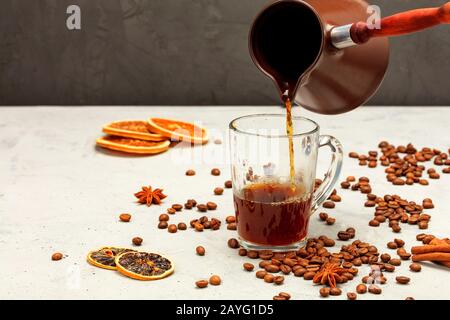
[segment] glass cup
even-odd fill
[[[339,177],[342,165],[343,152],[340,142],[333,137],[319,134],[319,125],[313,121],[302,117],[293,117],[294,135],[293,133],[294,175],[290,173],[289,138],[286,133],[286,116],[282,114],[257,114],[240,117],[232,121],[229,126],[230,130],[231,167],[235,213],[237,221],[237,229],[241,245],[246,249],[257,250],[289,251],[298,249],[303,245],[307,235],[309,217],[330,195]],[[320,186],[316,186],[316,170],[319,147],[328,146],[332,152],[331,164]]]

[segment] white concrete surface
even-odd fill
[[[172,234],[156,228],[158,217],[171,203],[183,203],[191,196],[201,202],[211,200],[219,204],[218,210],[210,215],[222,218],[233,213],[231,190],[226,190],[223,196],[212,196],[212,190],[229,178],[228,164],[223,163],[225,145],[208,144],[200,163],[180,163],[184,149],[177,148],[160,155],[149,157],[124,156],[96,149],[95,142],[104,123],[120,119],[143,119],[154,116],[200,121],[210,129],[213,138],[226,132],[229,121],[240,115],[264,112],[282,112],[275,107],[18,107],[1,107],[0,115],[0,299],[135,299],[269,299],[280,291],[290,292],[294,299],[317,299],[319,289],[303,279],[289,276],[280,288],[257,279],[254,274],[242,271],[242,263],[248,260],[227,247],[227,239],[236,235],[224,227],[220,231],[197,233],[191,230]],[[375,108],[362,108],[347,114],[329,117],[296,110],[322,124],[321,132],[334,135],[342,141],[346,151],[366,152],[375,148],[380,140],[387,139],[396,144],[414,143],[417,147],[430,146],[446,150],[450,147],[449,128],[450,108],[421,107],[413,108]],[[167,254],[176,264],[176,272],[167,279],[153,282],[140,282],[126,278],[113,271],[98,269],[84,262],[87,251],[106,245],[129,246],[133,236],[144,237],[142,249]],[[338,231],[351,226],[357,228],[357,238],[376,244],[381,252],[393,253],[384,245],[395,237],[406,239],[408,249],[416,244],[415,235],[420,232],[416,226],[404,226],[401,235],[393,234],[385,224],[376,229],[367,225],[374,209],[363,208],[364,195],[342,189],[343,202],[327,212],[338,219],[334,226],[326,226],[313,216],[310,228],[311,236],[323,234],[335,238]],[[343,175],[370,176],[375,194],[397,193],[411,200],[420,201],[426,197],[433,198],[436,208],[428,212],[433,215],[428,232],[440,236],[449,236],[450,175],[442,175],[440,180],[431,182],[429,186],[393,186],[385,181],[383,167],[372,169],[358,166],[357,162],[346,157]],[[408,295],[420,299],[450,299],[449,271],[435,265],[424,265],[421,273],[411,274],[406,262],[393,274],[387,273],[388,281],[381,296],[365,294],[358,299],[405,299]],[[161,206],[138,206],[133,195],[143,184],[164,188],[168,197]],[[194,281],[217,273],[223,280],[223,285],[200,290],[195,288]],[[200,214],[193,210],[177,214],[171,221],[188,221]],[[411,277],[411,283],[405,286],[394,284],[397,274]],[[127,224],[118,221],[118,214],[129,211],[133,216],[132,222]],[[60,262],[51,261],[50,256],[56,250],[68,255]],[[343,292],[354,291],[358,279],[342,286]],[[202,258],[195,254],[196,245],[203,245],[208,252]],[[212,167],[220,167],[223,174],[215,178],[208,173]],[[195,177],[186,177],[184,173],[189,167],[198,171]],[[322,169],[329,160],[324,155],[320,161]],[[360,276],[368,273],[362,266]],[[335,299],[346,299],[344,295]]]

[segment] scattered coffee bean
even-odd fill
[[[234,221],[233,223],[229,223],[227,226],[227,229],[230,230],[237,230],[237,225]]]
[[[369,226],[374,227],[378,227],[380,224],[381,223],[377,220],[374,219],[369,221]]]
[[[342,182],[341,183],[341,187],[344,189],[349,189],[351,185],[348,181],[344,181]]]
[[[204,288],[208,286],[208,281],[206,280],[200,280],[195,283],[198,288]]]
[[[338,232],[337,237],[340,239],[338,240],[346,241],[350,239],[351,238],[351,234],[345,231],[342,231]]]
[[[289,293],[283,292],[281,292],[277,295],[284,298],[287,300],[291,299],[291,295]]]
[[[265,279],[263,280],[267,283],[273,283],[275,278],[275,276],[271,274],[266,274],[263,279]]]
[[[387,243],[387,247],[390,249],[397,249],[398,247],[397,243],[393,241],[391,241]]]
[[[412,297],[408,297],[404,300],[416,300]]]
[[[332,201],[326,201],[323,203],[323,207],[325,208],[329,208],[330,209],[335,208],[335,203]]]
[[[54,261],[58,261],[62,259],[63,258],[63,254],[58,252],[57,253],[53,253],[51,257],[52,260]]]
[[[122,215],[121,213],[119,217],[120,221],[125,222],[129,222],[131,219],[131,215],[129,214],[123,213]]]
[[[169,219],[169,215],[165,214],[161,214],[159,217],[159,221],[169,221],[170,217]]]
[[[311,271],[309,271],[303,274],[303,278],[306,280],[312,280],[314,277],[316,273],[317,272]]]
[[[285,277],[284,279],[284,276],[277,276],[275,277],[273,282],[278,285],[281,285],[284,281]]]
[[[226,223],[232,223],[236,222],[236,217],[234,216],[227,216],[226,219]]]
[[[341,295],[342,292],[341,289],[340,289],[336,287],[332,288],[330,290],[330,295],[334,296],[338,296]]]
[[[136,246],[140,246],[142,244],[143,240],[143,239],[139,237],[135,237],[132,239],[132,243]]]
[[[211,170],[211,175],[215,176],[219,176],[221,173],[219,169],[217,168],[215,168]]]
[[[240,248],[238,251],[239,256],[247,256],[247,250],[243,248]]]
[[[421,265],[417,263],[412,263],[409,267],[411,271],[416,272],[420,272],[421,270]]]
[[[246,271],[253,271],[254,269],[254,265],[250,263],[245,263],[244,262],[243,267]]]
[[[193,204],[192,203],[188,203],[188,202],[184,204],[184,208],[190,210],[193,208]]]
[[[381,288],[376,285],[372,284],[371,284],[368,289],[369,292],[373,294],[381,294],[382,290]]]
[[[207,204],[206,205],[208,210],[216,210],[217,206],[217,204],[213,202],[207,202]]]
[[[173,204],[172,207],[174,209],[177,211],[181,211],[183,207],[181,204]]]
[[[198,211],[202,212],[206,212],[208,208],[207,207],[205,204],[199,204],[195,207],[197,207]]]
[[[280,267],[276,265],[272,264],[269,264],[265,266],[265,270],[270,273],[278,273],[280,271]]]
[[[202,246],[197,246],[196,249],[196,253],[200,256],[204,256],[206,251],[204,247]]]
[[[357,293],[359,294],[363,294],[367,292],[367,286],[364,284],[359,284],[356,288]]]
[[[164,229],[168,228],[168,224],[167,221],[160,221],[158,225],[159,230],[160,229]]]
[[[167,211],[167,213],[171,214],[175,214],[176,212],[176,210],[175,209],[171,207],[172,208],[168,208]]]
[[[404,247],[405,243],[405,241],[401,239],[396,238],[395,240],[394,238],[394,241],[396,244],[398,248],[400,248]]]
[[[177,227],[178,226],[174,224],[170,224],[168,227],[168,232],[171,233],[176,233],[178,229]]]
[[[401,260],[399,259],[394,258],[390,260],[389,263],[394,266],[400,266],[401,264]]]
[[[194,170],[190,169],[188,170],[187,170],[185,174],[187,175],[185,176],[194,176],[196,173]]]
[[[214,194],[217,195],[222,195],[224,191],[224,189],[220,187],[216,187],[214,190]]]
[[[228,240],[228,245],[230,248],[234,248],[235,249],[239,248],[239,243],[237,239],[233,238],[232,238]]]
[[[367,207],[374,207],[376,206],[376,202],[374,201],[369,200],[365,202],[364,206]]]
[[[218,275],[214,275],[210,277],[209,282],[212,285],[217,286],[221,284],[221,279]]]
[[[333,225],[335,223],[336,219],[331,217],[328,217],[326,220],[326,224],[329,225]]]
[[[187,225],[185,223],[181,222],[179,224],[178,222],[177,228],[178,226],[178,230],[183,230],[181,231],[187,230]]]
[[[357,294],[352,292],[348,292],[347,295],[348,300],[356,300],[357,298]]]
[[[320,212],[322,213],[319,213],[319,217],[322,221],[326,221],[328,217],[328,214],[324,212]]]
[[[408,284],[410,282],[410,278],[405,276],[397,276],[396,279],[397,283],[402,284]]]
[[[228,180],[224,182],[224,187],[228,189],[231,188],[232,188],[232,181],[230,180]]]
[[[355,152],[350,152],[349,155],[350,158],[359,158],[359,154]]]
[[[330,288],[326,287],[324,287],[319,290],[320,296],[325,298],[329,296],[330,294]]]
[[[260,279],[264,279],[264,278],[267,274],[268,273],[264,270],[258,270],[256,273],[256,277]]]
[[[202,232],[204,230],[204,226],[200,223],[196,223],[195,222],[194,227],[197,232]]]
[[[341,202],[341,197],[339,195],[335,194],[336,195],[331,195],[330,198],[331,201],[336,202]]]

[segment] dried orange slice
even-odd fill
[[[163,152],[167,150],[170,145],[170,141],[168,140],[156,142],[157,141],[148,141],[129,138],[120,137],[116,136],[104,136],[96,140],[97,145],[105,148],[128,153],[139,154],[154,154]]]
[[[206,129],[196,125],[192,123],[169,119],[153,118],[149,118],[148,122],[151,131],[153,131],[173,140],[182,140],[193,143],[199,144],[203,144],[209,141],[208,132]]]
[[[112,135],[130,138],[149,141],[160,141],[167,140],[167,138],[160,134],[156,133],[152,133],[148,124],[146,121],[136,120],[125,120],[123,121],[117,121],[107,124],[103,126],[103,132]]]
[[[112,270],[116,270],[115,259],[117,255],[127,252],[135,252],[135,250],[123,248],[113,247],[103,247],[103,248],[89,252],[87,256],[87,261],[92,265],[102,268]]]
[[[141,252],[126,252],[119,255],[114,259],[117,266],[117,271],[126,276],[134,279],[146,281],[162,279],[173,273],[174,269],[174,264],[167,258],[155,253]]]

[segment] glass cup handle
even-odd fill
[[[315,212],[324,201],[328,198],[332,191],[340,175],[342,167],[343,157],[343,151],[341,143],[335,138],[331,136],[327,135],[321,135],[319,139],[319,148],[327,146],[331,149],[332,153],[332,158],[330,166],[320,187],[315,191],[314,196],[313,204],[311,210],[311,214]]]

